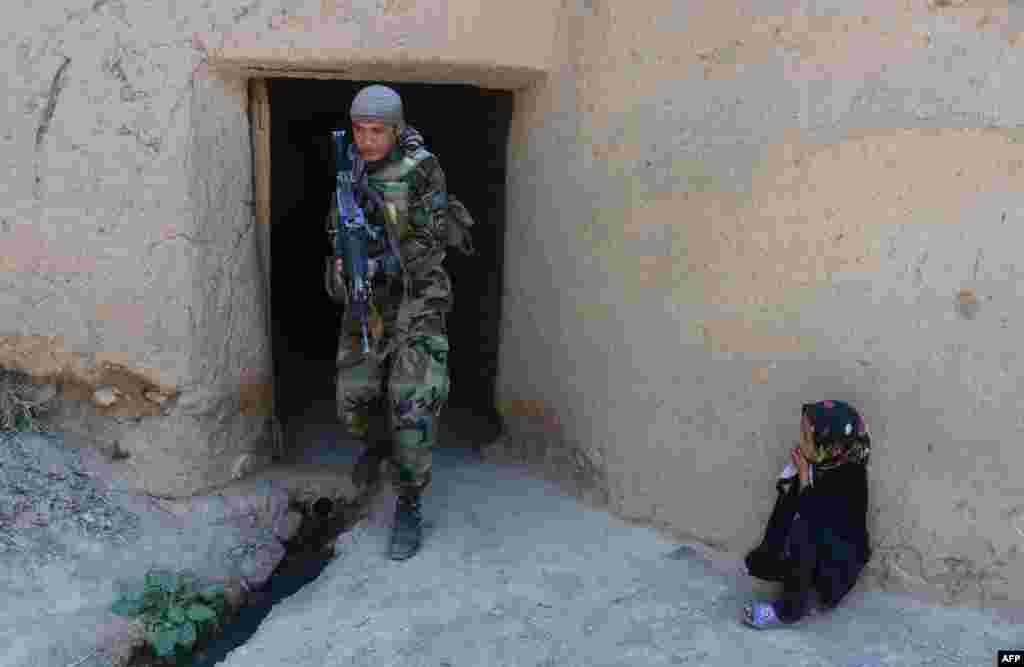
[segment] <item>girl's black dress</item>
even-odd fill
[[[808,611],[812,591],[816,590],[825,607],[834,607],[853,587],[871,556],[867,529],[868,487],[866,466],[859,463],[848,463],[826,472],[816,472],[813,484],[801,491],[797,477],[778,481],[779,494],[761,544],[747,555],[745,561],[751,575],[763,580],[782,582],[784,595],[775,605],[777,616],[784,622],[790,623],[800,619]]]

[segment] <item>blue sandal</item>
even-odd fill
[[[744,607],[743,622],[749,626],[758,629],[763,629],[784,626],[785,624],[778,617],[772,604],[761,602],[751,602]]]

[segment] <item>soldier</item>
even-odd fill
[[[369,328],[372,341],[369,353],[363,353],[361,326],[350,318],[345,318],[337,358],[337,415],[351,435],[368,443],[353,472],[354,483],[365,489],[377,483],[381,462],[388,461],[397,474],[396,493],[398,497],[389,554],[393,560],[404,560],[418,553],[422,538],[421,498],[431,479],[431,449],[434,444],[439,416],[449,394],[447,316],[453,305],[452,282],[441,264],[452,238],[450,205],[444,175],[436,158],[424,149],[422,135],[405,125],[400,95],[387,86],[375,85],[363,88],[353,100],[350,111],[352,135],[342,137],[338,169],[340,179],[350,174],[355,197],[375,238],[368,243],[369,274],[373,292]],[[337,201],[333,196],[327,229],[336,231],[339,218]],[[341,259],[336,260],[334,285],[348,285]],[[387,431],[383,435],[370,426],[382,422]],[[351,301],[349,296],[335,302]]]

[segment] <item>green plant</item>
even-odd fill
[[[142,591],[125,593],[112,607],[112,611],[118,615],[142,618],[147,640],[159,657],[166,657],[175,654],[177,646],[189,653],[201,634],[205,634],[225,611],[224,585],[216,584],[199,588],[196,578],[188,573],[179,573],[177,577],[167,570],[152,569],[145,575],[145,583]]]
[[[0,368],[0,431],[42,432],[47,430],[46,416],[51,406],[53,396],[48,398],[41,395],[30,376],[24,372]]]

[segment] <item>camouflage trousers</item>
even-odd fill
[[[375,280],[374,303],[383,325],[376,327],[382,335],[371,343],[371,353],[365,356],[361,350],[361,330],[358,322],[346,321],[343,325],[337,356],[337,417],[351,436],[374,444],[388,439],[392,447],[391,462],[402,488],[424,489],[429,483],[438,421],[449,394],[448,345],[445,316],[451,311],[453,297],[450,276],[438,264],[410,280],[408,299],[402,299],[401,280],[394,280],[389,286],[382,280]]]

